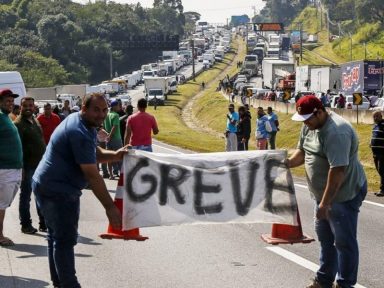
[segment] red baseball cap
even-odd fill
[[[295,121],[305,121],[309,118],[317,111],[324,108],[324,107],[320,100],[315,96],[310,95],[312,96],[304,96],[299,99],[296,104],[296,110],[297,112],[293,115],[291,119]]]
[[[11,97],[15,98],[19,97],[19,95],[14,93],[9,89],[0,89],[0,97]]]

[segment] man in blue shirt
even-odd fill
[[[33,176],[33,189],[36,195],[37,202],[45,218],[48,229],[47,235],[49,264],[51,277],[54,287],[67,287],[76,288],[81,286],[76,278],[74,248],[77,242],[78,233],[77,232],[79,216],[81,190],[89,183],[95,195],[105,208],[108,219],[114,228],[119,229],[121,225],[121,217],[119,211],[115,205],[97,168],[97,162],[121,161],[125,152],[124,148],[117,151],[108,151],[96,146],[96,128],[101,126],[108,112],[108,106],[103,94],[92,94],[85,97],[80,112],[70,114],[57,128],[52,135],[46,151]]]
[[[229,112],[226,116],[227,118],[227,123],[225,135],[226,137],[226,151],[237,151],[237,133],[236,135],[237,129],[237,124],[239,120],[239,116],[237,112],[235,112],[234,108],[234,104],[230,103],[228,108]]]
[[[270,123],[272,130],[273,131],[269,132],[269,139],[270,149],[275,151],[276,135],[279,130],[279,127],[278,116],[273,112],[272,107],[268,107],[267,109],[268,119]]]

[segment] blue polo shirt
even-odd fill
[[[52,197],[69,198],[81,196],[81,190],[86,187],[87,182],[80,167],[81,164],[96,164],[96,129],[87,127],[85,122],[79,113],[72,113],[58,126],[52,135],[46,151],[35,172],[33,179],[43,189],[39,189],[44,196]]]

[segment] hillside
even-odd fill
[[[320,13],[320,11],[314,7],[307,7],[293,20],[290,27],[294,27],[298,23],[302,23],[303,30],[310,34],[318,34],[318,43],[307,47],[304,51],[303,60],[301,64],[330,64],[325,61],[321,57],[328,59],[333,62],[339,64],[345,62],[366,59],[384,59],[384,31],[381,22],[371,23],[366,23],[355,30],[353,30],[350,35],[346,27],[344,31],[340,26],[340,36],[332,33],[332,29],[328,30],[327,19],[326,15]],[[331,42],[329,38],[336,38]],[[351,39],[352,41],[352,54],[351,51]]]

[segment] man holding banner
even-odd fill
[[[54,132],[47,147],[46,151],[33,176],[32,186],[39,207],[45,219],[48,230],[47,236],[48,246],[48,255],[51,278],[54,287],[67,287],[76,288],[81,287],[76,276],[74,247],[77,243],[81,191],[89,183],[94,194],[104,207],[107,216],[112,226],[117,229],[121,227],[121,218],[119,210],[115,205],[98,170],[97,162],[114,162],[121,161],[126,152],[124,148],[116,151],[105,150],[96,146],[96,128],[101,126],[108,112],[108,106],[103,94],[91,94],[84,97],[81,112],[70,114]]]
[[[305,164],[309,190],[315,201],[315,228],[321,246],[320,259],[320,266],[313,283],[306,288],[328,288],[333,287],[333,283],[336,277],[337,287],[352,287],[356,285],[359,259],[358,245],[356,235],[359,208],[367,193],[367,182],[363,168],[358,159],[358,141],[356,133],[350,123],[333,112],[328,113],[319,99],[314,96],[307,96],[299,99],[295,106],[297,111],[291,120],[304,122],[300,135],[297,149],[287,161],[287,167],[292,168]]]

